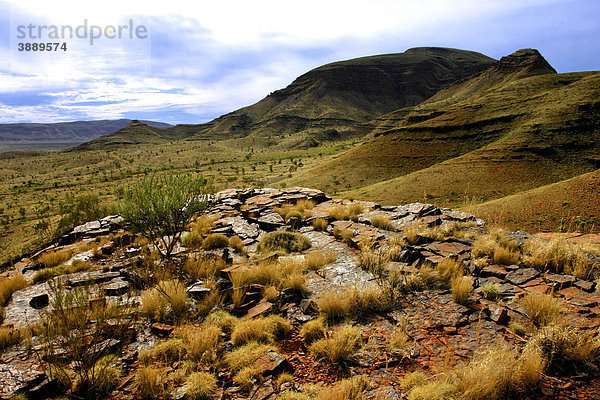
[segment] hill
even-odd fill
[[[405,202],[425,198],[449,206],[463,205],[466,197],[477,202],[488,200],[569,178],[596,169],[598,164],[598,92],[600,88],[600,74],[595,72],[557,74],[536,50],[526,49],[506,57],[480,75],[448,87],[418,106],[401,109],[385,115],[360,127],[372,135],[372,139],[332,160],[300,175],[292,183],[299,184],[310,181],[313,186],[328,190],[353,190],[352,195],[386,203]]]
[[[113,120],[80,121],[57,123],[28,123],[0,124],[0,142],[24,143],[31,142],[41,143],[64,142],[86,142],[120,129],[124,127],[132,121],[128,119]],[[145,123],[156,128],[169,128],[171,125],[165,123],[149,121],[142,121]]]
[[[211,140],[251,137],[251,143],[263,146],[280,145],[287,148],[314,147],[319,141],[338,138],[341,133],[353,132],[356,125],[399,108],[418,104],[451,83],[480,72],[494,63],[493,59],[476,52],[452,49],[428,47],[410,49],[402,53],[372,56],[332,63],[319,67],[300,76],[284,89],[273,92],[257,103],[222,116],[208,123],[180,125],[165,130],[159,134],[170,139]],[[103,143],[109,145],[123,145],[127,143],[120,134],[108,137]],[[111,143],[113,139],[120,142]],[[96,147],[102,142],[96,142]]]

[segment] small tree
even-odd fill
[[[161,242],[163,249],[156,247],[163,258],[168,258],[179,241],[184,228],[191,220],[193,216],[206,209],[209,204],[209,192],[206,179],[179,175],[154,175],[144,179],[138,184],[125,191],[123,202],[121,206],[121,213],[126,222],[130,223],[133,229],[146,237],[154,243]]]

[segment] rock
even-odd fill
[[[564,289],[571,286],[575,283],[576,279],[575,277],[570,275],[556,274],[546,273],[545,278],[546,282],[555,290],[559,290]]]
[[[500,325],[506,325],[508,322],[508,314],[506,309],[502,307],[495,307],[491,309],[490,318],[493,321]]]
[[[313,300],[311,299],[302,299],[299,306],[303,313],[308,314],[315,314],[319,312],[317,303]]]
[[[480,275],[482,277],[491,277],[489,276],[495,277],[501,279],[505,279],[509,272],[507,268],[503,266],[499,265],[488,265],[481,270]]]
[[[575,287],[571,287],[559,291],[558,293],[565,297],[567,302],[574,305],[578,307],[582,307],[589,308],[594,307],[598,305],[600,300],[600,294],[596,293],[589,293],[582,291]]]
[[[26,272],[31,271],[36,271],[45,268],[45,265],[42,263],[35,263],[24,267],[21,271],[21,273],[25,274]]]
[[[271,398],[271,397],[275,392],[275,390],[273,386],[273,381],[274,380],[270,379],[260,385],[256,391],[252,394],[251,400],[265,400]]]
[[[210,288],[203,286],[202,282],[200,282],[189,287],[187,290],[188,295],[189,295],[196,300],[200,301],[204,299],[209,293],[210,295],[211,290]]]
[[[70,278],[67,280],[67,284],[72,287],[87,286],[104,282],[107,282],[119,277],[120,277],[120,272],[93,272],[91,273],[87,273],[81,276],[74,278]]]
[[[49,295],[46,293],[41,293],[34,296],[33,296],[29,302],[29,304],[32,308],[39,309],[45,308],[49,303]]]
[[[444,329],[443,330],[446,334],[451,335],[456,335],[458,332],[457,328],[453,326],[446,326],[442,328]]]
[[[523,284],[539,276],[541,274],[538,270],[531,268],[519,268],[518,270],[512,271],[506,275],[506,280],[511,283],[518,286]]]
[[[124,294],[128,292],[130,286],[128,282],[121,279],[111,281],[107,286],[106,285],[103,289],[106,296],[119,296]]]
[[[266,315],[270,313],[273,309],[273,304],[269,302],[265,301],[262,301],[255,306],[249,309],[246,315],[245,315],[240,319],[243,320],[248,320],[260,315]]]
[[[285,222],[283,218],[278,214],[274,212],[269,212],[264,214],[252,222],[256,222],[260,228],[268,232],[275,231],[279,229],[284,226],[285,226]]]
[[[283,372],[293,372],[293,369],[289,363],[286,358],[277,353],[273,351],[269,351],[259,358],[253,363],[251,367],[259,374],[265,377],[270,375],[275,376],[280,374]]]
[[[157,336],[162,337],[167,337],[171,334],[174,329],[174,327],[170,325],[162,323],[156,322],[151,325],[150,330],[151,332]]]
[[[596,287],[596,283],[579,279],[577,279],[574,283],[575,286],[580,289],[586,292],[594,292],[594,291]]]

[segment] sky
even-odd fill
[[[339,1],[231,0],[209,1],[172,0],[159,2],[132,0],[106,0],[95,2],[52,0],[0,0],[0,123],[43,122],[130,118],[176,123],[201,123],[258,101],[273,91],[287,86],[299,75],[326,63],[370,55],[402,52],[412,47],[427,46],[449,47],[476,51],[497,59],[522,48],[537,48],[559,73],[600,69],[600,0],[401,0]],[[67,43],[67,51],[19,51],[20,45],[35,42]],[[69,28],[78,31],[80,37],[69,37]],[[49,37],[53,25],[57,31]]]

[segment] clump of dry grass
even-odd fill
[[[445,380],[434,380],[436,381],[431,381],[419,386],[413,387],[410,391],[407,397],[408,400],[455,400],[462,399],[456,395],[458,395],[458,390],[455,385]]]
[[[352,294],[350,300],[354,299],[355,304],[354,307],[356,315],[363,314],[369,314],[377,312],[382,312],[389,311],[394,306],[394,299],[388,287],[371,286],[356,292],[353,296]]]
[[[324,387],[319,393],[316,400],[362,400],[363,392],[368,388],[369,384],[367,379],[364,375],[354,376],[354,377],[342,380],[329,387]]]
[[[218,327],[210,324],[197,328],[188,327],[184,329],[182,333],[182,339],[187,351],[188,357],[193,361],[208,363],[212,363],[216,356],[216,350],[222,330]]]
[[[54,267],[67,261],[72,257],[73,253],[71,250],[58,250],[56,251],[50,251],[42,253],[41,255],[37,257],[36,261],[43,264],[48,268]]]
[[[306,322],[302,327],[300,333],[303,339],[307,344],[311,344],[311,343],[324,337],[325,333],[325,326],[323,318],[319,318]]]
[[[548,361],[546,367],[553,372],[562,373],[567,373],[581,369],[597,369],[600,358],[600,337],[592,331],[583,331],[573,327],[560,325],[551,325],[540,328],[529,340],[526,346],[526,351],[541,351],[544,357]]]
[[[263,253],[268,252],[273,252],[282,251],[286,253],[297,252],[301,252],[311,247],[311,242],[307,237],[299,233],[295,232],[276,231],[274,232],[270,232],[264,235],[260,240],[257,247],[258,251]]]
[[[491,301],[495,301],[498,297],[500,294],[500,288],[496,283],[492,282],[487,283],[481,287],[481,292],[484,298]]]
[[[187,257],[185,264],[183,265],[183,269],[193,280],[203,280],[209,278],[215,278],[221,270],[227,267],[226,261],[219,257],[212,257],[199,254],[192,254]]]
[[[161,369],[147,366],[139,368],[135,376],[135,381],[139,391],[139,395],[143,398],[160,398],[164,397],[166,393],[165,388],[165,377],[163,372]]]
[[[467,275],[462,277],[457,277],[452,281],[451,288],[453,300],[459,304],[466,304],[469,298],[473,292],[473,279]]]
[[[264,299],[272,303],[276,301],[277,301],[278,297],[279,299],[280,293],[275,286],[270,285],[265,287],[263,291],[263,295]]]
[[[213,399],[217,389],[217,379],[211,374],[207,372],[194,372],[186,379],[185,392],[188,399],[195,400],[208,400]]]
[[[274,207],[273,210],[281,216],[286,221],[293,217],[305,218],[310,216],[310,212],[315,206],[315,202],[310,200],[304,199],[299,199],[295,204],[285,203],[278,207]]]
[[[405,324],[402,323],[398,325],[391,331],[387,347],[388,351],[393,354],[404,358],[409,356],[411,350],[414,346],[414,341],[412,341],[407,333]]]
[[[22,335],[20,330],[12,328],[6,327],[0,327],[0,354],[7,348],[17,344],[22,340]]]
[[[0,306],[6,305],[12,297],[13,293],[28,286],[26,279],[24,278],[22,274],[18,273],[9,278],[4,278],[0,280]]]
[[[439,262],[436,268],[438,272],[442,282],[447,287],[451,286],[452,282],[458,278],[462,277],[465,273],[465,269],[463,263],[452,257],[448,257]]]
[[[371,224],[376,227],[382,229],[390,231],[396,231],[396,227],[390,217],[385,214],[381,213],[380,213],[373,215],[370,219]]]
[[[359,203],[352,203],[347,205],[338,205],[331,207],[328,211],[328,216],[336,220],[349,220],[356,221],[358,220],[358,216],[364,212],[364,207]]]
[[[276,350],[275,346],[254,342],[250,342],[232,351],[227,353],[223,356],[223,360],[226,366],[235,373],[251,365],[259,358],[268,352]]]
[[[337,255],[335,251],[314,250],[305,255],[304,261],[306,269],[311,270],[315,270],[319,269],[325,265],[329,264],[337,260]]]
[[[141,297],[141,309],[142,313],[154,320],[162,321],[169,317],[176,319],[180,318],[188,310],[189,304],[189,298],[187,294],[186,287],[183,282],[176,280],[171,280],[167,281],[162,281],[155,287],[151,289],[143,291]]]
[[[557,273],[564,273],[574,275],[581,279],[589,279],[594,268],[594,261],[586,254],[598,251],[586,245],[572,243],[562,238],[555,238],[548,241],[537,239],[530,239],[525,242],[523,262],[527,265],[543,271],[549,271]]]
[[[147,357],[156,360],[167,363],[172,362],[181,361],[185,355],[187,350],[182,339],[178,338],[173,338],[159,343],[153,348],[148,350]]]
[[[246,249],[242,240],[239,236],[235,235],[237,236],[232,236],[229,240],[229,247],[233,248],[233,249],[242,254],[246,254]]]
[[[347,244],[350,244],[353,237],[354,237],[354,233],[352,230],[348,229],[342,229],[336,226],[335,225],[332,232],[334,236],[335,237],[343,242]]]
[[[325,231],[327,228],[329,224],[327,220],[324,218],[322,218],[318,217],[320,218],[315,218],[312,222],[312,227],[317,231]]]
[[[519,302],[527,315],[536,326],[545,326],[555,322],[560,315],[562,308],[561,302],[557,299],[550,295],[544,294],[528,294]]]
[[[346,292],[340,293],[336,291],[327,292],[319,296],[316,300],[320,312],[329,323],[333,324],[344,320],[348,317],[355,311],[354,307],[356,303],[356,291],[352,290],[347,290]]]
[[[315,356],[324,358],[335,364],[349,361],[356,350],[361,346],[362,340],[360,329],[349,326],[342,326],[335,330],[329,337],[313,342],[310,347],[311,351]]]
[[[91,265],[89,261],[75,260],[69,265],[62,264],[54,267],[48,268],[44,268],[38,271],[34,276],[32,280],[33,284],[41,283],[58,276],[80,272],[91,268]]]
[[[236,346],[240,346],[251,342],[264,343],[273,343],[276,337],[281,337],[288,333],[291,329],[290,323],[282,317],[274,315],[271,315],[267,317],[260,317],[243,321],[239,321],[236,325],[231,335],[231,341]]]
[[[227,236],[223,234],[219,233],[214,233],[206,236],[202,243],[202,249],[207,250],[212,250],[210,249],[229,247],[229,240]]]
[[[401,379],[400,384],[403,390],[408,391],[416,387],[423,386],[427,383],[427,376],[421,372],[416,371],[411,373],[407,374]]]
[[[233,330],[238,321],[236,317],[223,310],[217,310],[212,312],[206,317],[204,321],[204,325],[216,326],[221,329],[224,333],[230,334]]]
[[[404,229],[404,236],[406,241],[411,245],[417,244],[421,241],[421,237],[425,237],[423,235],[427,228],[425,224],[419,223],[412,223]]]
[[[504,232],[500,230],[492,230],[489,234],[479,236],[473,244],[471,250],[473,257],[487,257],[495,263],[497,264],[508,265],[516,264],[519,262],[521,255],[521,250],[517,244],[516,241],[506,236]]]
[[[424,263],[419,269],[419,270],[412,273],[406,277],[406,281],[405,286],[408,291],[420,291],[428,289],[434,289],[445,285],[441,276],[437,269],[432,267],[429,263]]]

